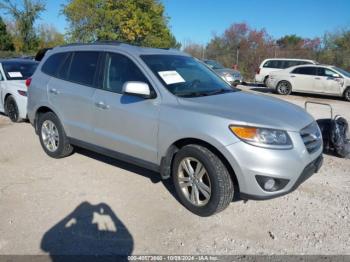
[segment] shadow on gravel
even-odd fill
[[[178,200],[177,196],[176,195],[175,188],[173,187],[171,179],[163,180],[160,178],[160,174],[156,172],[147,169],[113,158],[104,155],[91,151],[81,148],[76,148],[75,153],[81,154],[88,157],[98,161],[104,162],[105,163],[137,174],[147,178],[154,184],[162,182],[165,187],[172,196],[177,200]]]
[[[97,205],[92,205],[87,202],[83,202],[72,212],[46,232],[43,237],[41,243],[41,249],[49,254],[53,262],[60,261],[127,261],[127,256],[133,252],[134,243],[132,235],[107,204],[102,203]]]

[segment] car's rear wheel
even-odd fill
[[[345,90],[344,94],[344,98],[345,100],[350,102],[350,87],[349,87]]]
[[[189,145],[182,148],[175,156],[172,175],[176,191],[180,201],[188,210],[200,216],[210,216],[225,209],[229,205],[233,198],[234,190],[233,182],[227,169],[220,159],[215,154],[205,147],[197,145]]]
[[[292,91],[292,87],[290,83],[287,81],[282,81],[278,83],[276,90],[278,94],[283,95],[290,95]]]
[[[264,79],[263,83],[265,87],[267,87],[267,83],[269,75],[268,77],[267,75]]]
[[[7,97],[5,103],[5,112],[8,116],[12,122],[17,123],[15,122],[19,122],[22,120],[19,116],[19,112],[17,104],[13,96],[11,96],[11,95]]]
[[[70,144],[62,126],[58,118],[55,114],[51,112],[47,112],[39,116],[38,124],[39,132],[38,132],[41,144],[44,150],[50,157],[57,158],[62,158],[68,156],[73,152],[73,148]]]

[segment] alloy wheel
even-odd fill
[[[58,130],[55,124],[50,120],[45,120],[42,125],[41,132],[42,139],[43,143],[47,149],[48,150],[51,152],[55,152],[57,149],[59,145],[59,135]]]
[[[187,157],[182,160],[179,166],[178,171],[177,177],[178,181],[181,191],[188,201],[189,201],[194,205],[199,207],[205,205],[209,202],[211,195],[211,183],[210,178],[206,169],[202,163],[198,160],[191,157]]]
[[[283,95],[286,95],[290,93],[290,84],[287,82],[281,82],[278,87],[279,93]]]

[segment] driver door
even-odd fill
[[[105,57],[103,79],[101,88],[97,89],[93,97],[94,131],[95,143],[99,146],[115,152],[148,162],[157,163],[158,120],[159,116],[159,106],[160,98],[150,99],[128,95],[122,93],[122,88],[125,82],[132,81],[144,82],[150,85],[149,82],[140,69],[131,59],[123,55],[116,53],[106,53]]]
[[[341,95],[341,88],[344,80],[339,74],[332,70],[324,67],[319,67],[317,71],[318,71],[318,75],[315,79],[315,89],[317,92],[330,94],[335,95]]]

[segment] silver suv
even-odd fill
[[[175,50],[142,48],[120,43],[97,43],[85,45],[71,45],[58,47],[48,52],[33,76],[28,92],[28,116],[38,135],[43,148],[48,155],[55,158],[61,158],[72,154],[74,146],[82,147],[151,169],[160,173],[162,179],[172,178],[180,202],[193,213],[202,216],[208,216],[225,209],[233,199],[235,193],[243,199],[267,199],[283,195],[295,189],[306,179],[319,170],[322,163],[322,140],[319,128],[313,118],[299,107],[277,99],[234,89],[207,67],[190,56]]]

